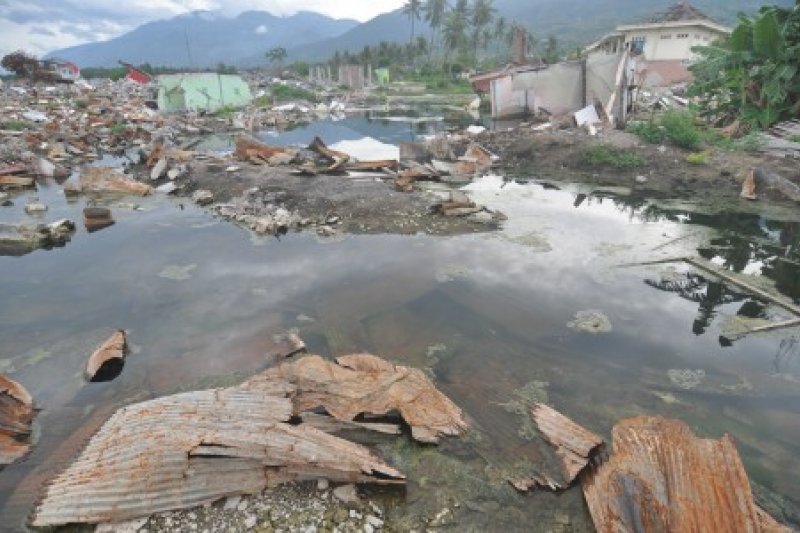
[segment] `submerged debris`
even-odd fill
[[[671,382],[678,387],[684,390],[690,390],[700,385],[705,378],[706,375],[705,370],[701,369],[694,370],[690,369],[668,369],[668,376]]]
[[[95,232],[110,226],[115,223],[110,209],[103,207],[86,207],[83,211],[84,226],[88,232]]]
[[[584,310],[576,313],[574,320],[567,323],[568,327],[589,333],[595,334],[604,333],[612,332],[612,324],[608,317],[598,310]]]
[[[88,359],[85,374],[88,380],[95,382],[110,381],[117,377],[121,372],[124,365],[124,360],[127,350],[126,332],[122,330],[118,330],[97,349]]]
[[[22,385],[0,374],[0,465],[8,465],[23,457],[30,449],[29,439],[31,434],[31,428],[34,412],[31,396]]]
[[[35,227],[20,225],[0,224],[0,256],[23,256],[41,248],[48,249],[65,245],[70,239],[75,227],[71,221],[64,219],[48,224],[41,224]]]
[[[596,529],[602,531],[789,531],[758,508],[753,499],[748,478],[732,440],[727,434],[719,440],[697,438],[684,422],[657,417],[642,417],[623,420],[613,427],[613,453],[608,461],[582,478],[583,491]]]

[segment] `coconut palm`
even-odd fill
[[[474,47],[473,59],[476,67],[478,62],[478,53],[479,45],[481,41],[481,37],[484,31],[491,23],[496,11],[492,4],[492,0],[475,0],[471,10],[471,15],[472,35]]]
[[[423,6],[423,11],[425,20],[429,25],[433,32],[429,52],[431,54],[437,42],[448,9],[447,0],[426,0]]]
[[[409,43],[413,46],[415,33],[415,22],[421,19],[422,7],[422,0],[407,0],[403,8],[402,12],[409,17],[411,24],[411,35]]]

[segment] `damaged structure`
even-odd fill
[[[374,419],[397,411],[411,428],[413,438],[423,442],[436,442],[443,436],[462,434],[468,428],[460,409],[436,389],[422,371],[395,365],[370,354],[354,354],[331,361],[312,355],[272,368],[236,387],[183,393],[142,402],[120,409],[98,430],[78,459],[48,485],[45,496],[34,512],[31,524],[42,527],[74,523],[119,522],[166,510],[196,507],[231,495],[256,493],[289,481],[325,479],[343,483],[399,484],[405,481],[404,475],[371,453],[367,448],[318,429],[338,430],[343,424],[370,430]],[[392,434],[398,432],[377,421],[375,431]],[[371,417],[365,422],[353,422],[357,416]]]
[[[242,107],[250,103],[252,96],[249,86],[240,76],[211,73],[182,73],[178,74],[159,75],[155,81],[158,92],[158,108],[165,112],[198,111],[213,112],[225,107]]]

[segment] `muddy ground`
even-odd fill
[[[688,151],[676,147],[645,144],[633,134],[617,130],[605,131],[594,138],[581,130],[565,130],[548,133],[534,132],[525,128],[519,128],[511,131],[482,133],[477,140],[501,157],[497,171],[507,176],[553,181],[577,182],[607,186],[629,187],[634,194],[656,198],[696,198],[700,196],[712,195],[720,199],[737,199],[741,191],[743,178],[752,167],[763,167],[800,185],[800,165],[796,160],[775,158],[755,153],[722,150],[714,148],[706,148],[710,158],[706,164],[692,164],[687,161]],[[634,168],[620,169],[611,165],[597,166],[586,161],[586,150],[599,145],[638,155],[642,164]],[[778,202],[786,202],[785,198],[773,191],[758,191],[762,198]]]

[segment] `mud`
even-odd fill
[[[604,131],[595,138],[579,130],[565,130],[548,133],[528,131],[522,127],[508,131],[487,131],[477,137],[478,142],[491,151],[500,155],[499,172],[510,177],[538,179],[555,182],[578,182],[603,186],[623,186],[631,188],[633,194],[658,198],[686,198],[709,194],[718,199],[738,199],[744,178],[751,168],[763,166],[795,183],[800,183],[800,166],[796,161],[743,152],[726,151],[707,147],[708,161],[704,164],[693,164],[686,159],[691,152],[676,147],[645,144],[634,135],[623,131]],[[589,164],[584,155],[586,150],[598,146],[605,146],[638,155],[642,163],[633,168],[625,169]],[[777,201],[789,202],[779,191],[758,191],[759,198]]]

